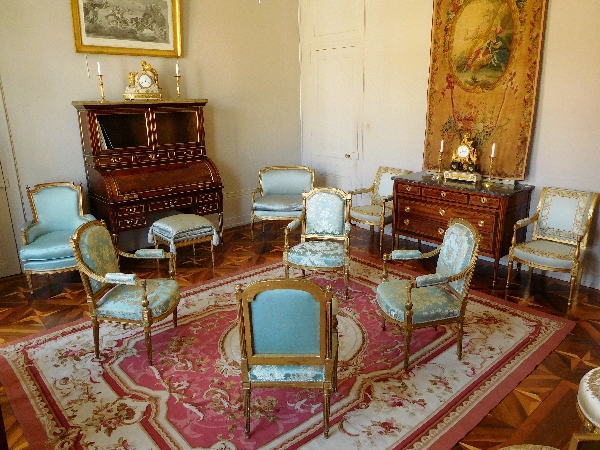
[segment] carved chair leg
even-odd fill
[[[463,324],[462,320],[459,324],[457,334],[457,351],[458,359],[461,360],[462,358],[462,351],[463,331]]]
[[[251,233],[251,239],[253,242],[254,238],[254,217],[255,216],[251,215],[250,229]]]
[[[243,392],[244,390],[243,397],[243,404],[245,424],[245,435],[247,439],[250,434],[250,387],[244,387]]]
[[[508,288],[510,283],[513,266],[514,261],[511,259],[509,259],[508,262],[508,269],[507,276],[506,287]]]
[[[92,316],[91,318],[93,334],[94,346],[95,355],[96,359],[100,359],[99,342],[99,324],[95,316]]]
[[[177,310],[176,308],[173,312],[173,320],[174,326],[176,329],[177,325]]]
[[[386,328],[386,322],[385,318],[383,314],[381,314],[381,326],[382,330],[385,330]]]
[[[405,337],[404,344],[404,371],[408,370],[410,354],[410,346],[412,335],[412,333],[405,328],[404,337]]]
[[[150,326],[146,326],[148,327],[144,327],[145,340],[146,344],[147,356],[149,364],[149,365],[153,366],[152,357],[152,348],[151,335]]]
[[[329,388],[325,388],[323,394],[323,408],[324,430],[324,437],[328,439],[329,431],[329,423],[330,405],[330,401],[331,391]]]

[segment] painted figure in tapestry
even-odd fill
[[[504,72],[510,59],[513,34],[513,20],[510,7],[507,0],[472,0],[464,4],[457,14],[453,32],[452,53],[452,64],[459,83],[464,89],[469,90],[476,88],[488,89],[493,88]]]

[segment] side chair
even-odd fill
[[[142,249],[133,254],[124,252],[115,247],[109,231],[104,222],[97,220],[80,225],[71,239],[71,243],[86,293],[90,316],[93,327],[93,334],[96,358],[100,360],[99,341],[99,322],[113,322],[125,324],[135,324],[144,327],[148,363],[152,365],[151,325],[172,314],[175,328],[177,324],[177,308],[180,298],[179,284],[173,279],[174,269],[174,255],[161,249]],[[169,259],[169,279],[140,279],[134,274],[121,273],[119,269],[119,257],[143,259]]]
[[[536,212],[532,217],[519,220],[514,226],[514,232],[511,246],[508,256],[508,264],[507,289],[510,284],[513,264],[516,260],[518,268],[523,264],[529,267],[529,277],[535,268],[545,271],[561,272],[570,274],[570,286],[567,307],[571,307],[573,300],[577,297],[583,270],[585,252],[590,228],[595,208],[598,198],[598,193],[548,187],[543,187]],[[517,244],[517,235],[518,229],[533,224],[531,239],[521,243]]]
[[[252,388],[283,388],[322,389],[323,408],[324,438],[329,436],[330,399],[332,392],[337,392],[338,339],[337,332],[337,301],[332,295],[332,287],[328,285],[325,290],[311,280],[279,278],[255,281],[244,289],[238,285],[236,289],[241,356],[243,403],[246,438],[250,435],[251,393]]]
[[[480,235],[473,225],[463,219],[454,218],[450,220],[441,245],[431,252],[423,254],[418,250],[395,250],[383,256],[383,282],[377,287],[376,300],[382,320],[383,330],[387,321],[403,326],[404,332],[404,369],[408,370],[410,354],[410,346],[413,329],[435,326],[452,323],[458,323],[457,338],[457,348],[458,360],[462,359],[462,347],[463,327],[470,283],[477,260],[480,239]],[[406,280],[388,280],[388,261],[394,260],[398,261],[429,258],[438,255],[436,273],[424,275]]]
[[[283,256],[283,262],[285,270],[285,277],[289,278],[289,267],[301,269],[304,277],[306,270],[311,270],[331,272],[342,272],[344,277],[344,295],[347,299],[350,261],[349,244],[349,236],[350,230],[349,215],[350,195],[337,188],[315,188],[309,192],[303,193],[303,209],[301,217],[293,221],[286,227]],[[290,247],[289,240],[289,232],[297,228],[301,225],[301,234],[300,243]]]
[[[81,184],[77,185],[71,182],[53,182],[34,185],[34,189],[26,188],[33,218],[21,227],[22,243],[19,253],[30,292],[33,293],[32,274],[52,274],[73,271],[77,271],[77,264],[69,240],[74,231],[82,224],[95,219],[92,215],[83,213],[83,197]]]
[[[259,171],[259,188],[252,191],[252,203],[250,227],[252,240],[254,240],[254,220],[261,220],[264,233],[264,221],[289,221],[299,217],[302,212],[302,192],[313,190],[315,174],[314,170],[304,166],[270,166]]]
[[[374,226],[378,227],[379,233],[379,243],[380,255],[383,251],[383,238],[385,225],[392,223],[392,209],[393,189],[394,181],[392,177],[400,175],[410,174],[412,171],[381,166],[377,171],[373,184],[368,188],[359,188],[349,192],[353,198],[355,195],[371,193],[370,204],[350,207],[350,219],[351,223],[360,223],[369,225],[372,238],[374,234]]]

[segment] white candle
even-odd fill
[[[176,76],[180,76],[179,64],[177,60],[176,65]]]
[[[101,71],[100,64],[101,63],[97,62],[97,69],[98,75],[102,75]]]
[[[444,140],[441,140],[440,153],[443,153],[444,147]]]
[[[495,157],[495,153],[496,145],[494,142],[492,145],[491,157],[493,158]]]

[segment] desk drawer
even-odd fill
[[[145,205],[143,204],[134,204],[136,205],[131,205],[118,208],[117,213],[118,217],[135,215],[142,214],[145,212]]]
[[[190,206],[193,204],[194,198],[193,196],[183,196],[185,197],[169,198],[149,203],[149,207],[148,208],[149,212],[165,210],[181,208]]]
[[[461,203],[465,204],[468,203],[468,194],[458,191],[454,191],[436,188],[424,187],[422,190],[422,194],[424,197],[428,197],[456,203]]]
[[[500,208],[500,198],[494,197],[472,194],[469,199],[469,204],[476,206],[480,206],[485,208],[496,209]]]
[[[420,196],[421,194],[421,187],[410,184],[408,184],[396,183],[396,192],[401,195],[406,194],[414,196]]]

